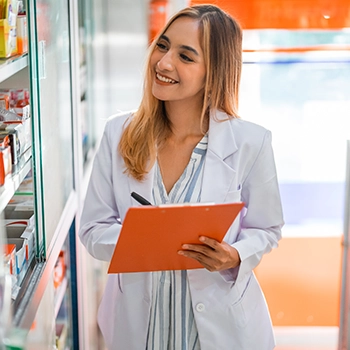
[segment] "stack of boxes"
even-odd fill
[[[22,182],[3,212],[4,216],[4,227],[7,243],[4,248],[5,262],[5,268],[7,272],[12,278],[12,299],[16,298],[22,282],[35,255],[35,227],[33,186],[31,171]],[[26,89],[8,89],[4,88],[0,90],[0,191],[7,188],[7,183],[11,183],[13,176],[19,172],[31,157],[31,146],[32,142],[31,133],[31,124],[29,100],[29,91]]]
[[[12,275],[14,281],[13,285],[12,296],[15,299],[18,290],[35,255],[35,243],[36,245],[35,230],[34,201],[33,196],[33,183],[31,171],[25,179],[7,206],[4,211],[4,221],[7,243],[5,246],[5,262],[7,271]]]
[[[7,58],[16,55],[22,54],[28,52],[28,46],[27,23],[25,10],[23,6],[23,1],[19,0],[0,0],[0,58]]]
[[[29,94],[28,89],[1,89],[0,92],[0,187],[5,184],[7,175],[17,171],[17,169],[27,161],[31,156],[31,122],[30,117]]]

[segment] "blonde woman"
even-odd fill
[[[262,292],[253,272],[265,253],[278,246],[283,219],[271,140],[271,133],[262,127],[240,119],[238,113],[239,86],[242,66],[242,31],[237,22],[218,7],[210,5],[199,5],[184,9],[172,17],[164,29],[150,47],[144,86],[144,96],[137,111],[111,117],[107,123],[98,153],[95,160],[81,220],[80,239],[92,256],[107,261],[111,259],[127,209],[138,204],[129,194],[135,191],[154,204],[193,202],[209,202],[222,203],[242,201],[246,206],[221,243],[204,236],[197,244],[185,244],[178,253],[199,261],[204,268],[185,271],[158,271],[146,273],[109,274],[104,296],[99,309],[98,321],[109,350],[151,350],[270,350],[274,348],[274,336],[268,309]]]

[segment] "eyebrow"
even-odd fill
[[[199,54],[193,47],[186,45],[181,45],[180,48],[193,52],[195,55],[199,56]],[[170,44],[170,40],[167,36],[163,34],[164,35],[161,35],[160,39],[162,39],[166,41]]]

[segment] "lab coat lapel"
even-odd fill
[[[234,137],[231,122],[221,120],[227,119],[227,115],[222,112],[213,112],[216,114],[211,113],[210,119],[208,139],[208,146],[204,169],[202,188],[201,202],[211,202],[220,203],[224,202],[228,192],[233,190],[231,187],[237,172],[224,161],[230,156],[237,151],[237,146]]]

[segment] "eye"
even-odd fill
[[[167,50],[167,46],[164,44],[160,42],[159,41],[156,45],[160,51],[165,51]]]
[[[181,59],[183,59],[185,61],[190,62],[194,62],[191,58],[184,54],[180,54]]]

